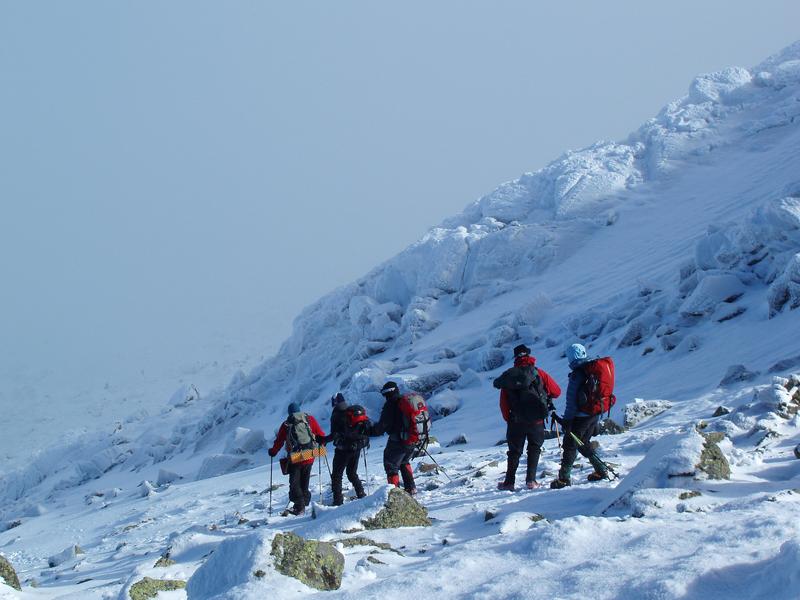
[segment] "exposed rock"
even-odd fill
[[[17,574],[12,566],[4,556],[0,555],[0,580],[9,586],[17,590],[21,590],[20,583]]]
[[[145,480],[140,483],[138,487],[139,489],[138,493],[139,497],[146,498],[151,496],[156,493],[156,489],[150,481]]]
[[[263,430],[258,429],[254,430],[242,427],[237,427],[225,448],[225,454],[254,454],[265,447],[266,443]]]
[[[626,405],[624,413],[624,427],[627,429],[633,427],[646,420],[667,410],[672,407],[672,403],[665,400],[645,400],[637,398],[633,403]]]
[[[724,438],[724,434],[718,432],[714,433],[703,434],[704,440],[703,448],[697,468],[707,474],[709,479],[730,479],[731,470],[728,461],[722,452],[718,445]]]
[[[529,515],[530,520],[535,523],[541,521],[546,519],[543,515],[536,513]]]
[[[427,510],[408,494],[400,489],[391,489],[386,504],[373,518],[363,520],[362,523],[367,530],[382,529],[402,527],[431,526],[431,523],[427,515]]]
[[[678,497],[681,500],[687,500],[693,498],[698,497],[702,495],[700,491],[693,490],[691,491],[682,492]]]
[[[417,468],[418,472],[425,473],[429,473],[438,472],[438,469],[436,465],[431,463],[420,463]]]
[[[750,371],[743,365],[737,364],[729,367],[719,384],[720,386],[724,386],[736,383],[750,381],[757,377],[758,373]]]
[[[496,509],[487,509],[484,513],[484,522],[489,521],[494,519],[498,516],[500,511]]]
[[[718,417],[730,414],[732,410],[724,406],[719,406],[715,411],[712,416],[714,417]]]
[[[177,563],[170,558],[169,552],[167,552],[158,559],[154,565],[154,568],[159,568],[168,567]]]
[[[600,422],[599,429],[599,435],[615,435],[620,434],[625,432],[625,428],[620,425],[610,418],[606,418]]]
[[[291,532],[277,534],[273,540],[271,553],[275,558],[274,564],[277,571],[283,574],[297,579],[310,587],[323,591],[340,589],[344,566],[344,557],[331,543],[305,539]]]
[[[800,355],[798,355],[793,357],[781,360],[770,367],[768,371],[770,373],[779,373],[800,366]]]
[[[334,544],[341,543],[345,548],[349,548],[357,546],[369,546],[393,552],[401,556],[403,556],[402,552],[394,548],[389,543],[378,542],[364,536],[356,536],[354,537],[341,539],[333,542],[330,542]]]
[[[800,459],[800,444],[798,444],[794,449],[794,454],[797,459]]]
[[[465,434],[461,433],[450,441],[447,445],[449,447],[466,444],[469,442]]]
[[[181,580],[165,580],[153,579],[145,576],[143,579],[132,585],[129,591],[130,600],[149,600],[157,598],[159,591],[172,591],[186,588],[186,582]]]

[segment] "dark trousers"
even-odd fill
[[[526,439],[528,444],[527,453],[527,462],[526,483],[535,481],[541,449],[545,439],[544,420],[530,423],[509,422],[507,427],[508,459],[508,465],[505,479],[505,483],[514,485],[516,474],[525,445]]]
[[[332,474],[332,481],[333,503],[338,506],[343,503],[342,481],[345,470],[348,478],[359,498],[365,495],[362,483],[357,475],[358,462],[361,455],[361,451],[356,449],[350,449],[336,448],[333,459]]]
[[[383,457],[385,470],[388,483],[399,486],[399,479],[398,472],[402,477],[404,489],[409,492],[416,489],[413,472],[410,461],[414,453],[414,448],[406,445],[399,441],[389,439],[385,448]]]
[[[588,417],[575,417],[572,421],[570,426],[565,428],[564,432],[563,451],[559,478],[567,480],[570,479],[572,467],[579,452],[590,461],[593,466],[598,469],[596,457],[594,452],[591,448],[590,443],[591,437],[597,434],[600,415]],[[572,436],[570,432],[574,433],[581,441],[584,445],[579,445]]]
[[[303,508],[309,505],[311,501],[311,493],[309,489],[310,479],[313,463],[305,465],[301,464],[289,465],[289,498],[296,508]]]

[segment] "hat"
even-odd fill
[[[387,381],[384,385],[380,392],[381,394],[385,396],[389,394],[395,393],[399,391],[397,384],[393,381]]]
[[[334,406],[339,403],[341,402],[345,402],[345,398],[340,392],[335,395],[331,397],[331,405]]]
[[[289,404],[288,409],[288,414],[290,415],[295,413],[300,412],[300,406],[297,402],[293,402]]]
[[[513,352],[515,358],[520,358],[524,356],[529,356],[531,351],[530,348],[523,344],[520,344],[514,348]]]
[[[571,345],[567,350],[566,355],[568,362],[570,366],[577,366],[586,361],[587,357],[587,352],[584,346],[576,343]]]

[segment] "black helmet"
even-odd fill
[[[387,381],[384,385],[380,392],[383,396],[390,396],[399,393],[399,389],[397,385],[394,381]]]

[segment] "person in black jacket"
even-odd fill
[[[377,436],[387,432],[389,437],[383,454],[384,466],[388,483],[399,487],[401,475],[405,491],[412,495],[417,493],[413,472],[410,462],[415,452],[415,447],[405,444],[402,439],[404,427],[404,422],[400,407],[401,396],[397,384],[389,380],[382,388],[381,393],[385,399],[379,422],[373,426],[371,433]]]
[[[331,416],[330,433],[325,439],[325,443],[333,441],[335,448],[333,460],[332,479],[333,505],[337,506],[343,504],[342,480],[345,470],[358,498],[362,498],[366,495],[361,481],[358,476],[357,469],[361,450],[368,445],[368,433],[371,428],[371,423],[367,420],[358,427],[351,427],[348,422],[348,405],[342,393],[337,393],[331,400],[333,408]]]

